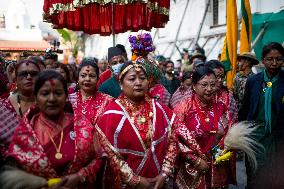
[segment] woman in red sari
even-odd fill
[[[145,68],[140,64],[130,62],[123,65],[119,78],[123,94],[117,99],[109,104],[96,126],[101,143],[104,149],[107,153],[110,166],[115,173],[116,178],[110,178],[118,184],[117,188],[148,188],[150,187],[161,188],[166,178],[172,178],[174,173],[175,163],[179,151],[178,144],[178,139],[182,140],[188,148],[184,154],[190,163],[195,164],[199,162],[197,169],[202,171],[208,168],[202,163],[205,162],[198,157],[204,157],[194,139],[184,125],[180,122],[172,111],[166,106],[157,102],[155,99],[152,99],[147,95],[149,82],[148,82]],[[166,182],[165,186],[170,183]],[[115,188],[113,184],[111,188]]]
[[[34,88],[34,92],[38,106],[30,109],[25,115],[23,120],[16,130],[10,143],[8,156],[9,160],[15,162],[18,168],[34,175],[40,176],[44,178],[63,178],[59,184],[58,188],[94,188],[94,182],[96,179],[96,174],[101,166],[100,153],[94,144],[94,128],[88,119],[83,116],[74,116],[64,112],[68,92],[66,82],[60,74],[52,70],[47,70],[40,73]],[[22,183],[16,183],[20,185]]]
[[[79,91],[75,93],[69,95],[69,101],[71,102],[75,116],[79,115],[83,115],[87,117],[91,122],[94,125],[108,103],[114,99],[111,96],[98,92],[96,86],[98,79],[99,73],[99,69],[94,60],[89,59],[85,59],[81,64],[78,69],[78,77]]]
[[[225,104],[215,98],[216,92],[216,77],[214,71],[205,66],[197,68],[192,77],[193,89],[193,94],[177,105],[174,110],[181,119],[186,125],[189,130],[193,131],[195,137],[203,152],[206,156],[208,164],[210,167],[209,172],[205,175],[205,179],[200,184],[198,188],[219,188],[228,187],[229,184],[235,184],[235,161],[231,160],[217,165],[213,164],[214,160],[214,155],[217,150],[223,148],[223,139],[228,129],[233,124],[229,110]]]
[[[181,85],[176,91],[173,95],[170,101],[170,106],[173,110],[175,108],[177,104],[178,104],[184,99],[192,95],[192,87],[191,89],[192,81],[192,72],[186,71],[188,72],[184,72],[181,79]]]
[[[31,60],[22,60],[15,66],[15,70],[17,90],[15,92],[11,93],[9,97],[5,99],[0,99],[0,150],[3,156],[5,157],[8,146],[14,131],[18,127],[19,123],[22,118],[24,113],[32,106],[35,104],[35,98],[33,94],[33,89],[34,83],[40,70],[39,66],[35,62]]]
[[[237,122],[238,112],[237,103],[233,96],[232,92],[228,90],[228,89],[225,85],[224,87],[225,73],[225,69],[223,65],[217,60],[211,60],[206,63],[206,64],[209,68],[213,70],[215,74],[217,79],[216,86],[216,100],[221,101],[228,109],[230,118],[233,122]]]

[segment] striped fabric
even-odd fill
[[[1,154],[5,156],[6,155],[6,151],[10,142],[12,137],[15,130],[18,126],[21,118],[19,117],[8,99],[0,99],[0,148]]]
[[[222,52],[221,57],[221,61],[225,67],[225,71],[229,71],[227,73],[227,86],[230,90],[232,88],[234,80],[236,74],[237,64],[237,51],[238,31],[238,22],[237,11],[236,0],[227,0],[227,30]]]
[[[252,24],[251,13],[250,4],[249,0],[241,0],[241,5],[242,21],[241,25],[240,42],[240,53],[246,52],[250,52],[251,50],[252,29]]]
[[[192,95],[192,89],[190,88],[186,91],[182,91],[181,88],[180,86],[173,95],[170,102],[170,106],[173,110],[176,106],[177,105],[186,98],[187,98]]]

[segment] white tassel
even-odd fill
[[[0,188],[7,189],[21,189],[25,188],[34,189],[38,189],[43,187],[47,185],[47,180],[44,178],[30,174],[26,172],[16,169],[10,168],[10,169],[2,171],[0,174],[0,184],[1,184]]]
[[[257,166],[256,154],[264,153],[265,151],[264,147],[254,139],[253,138],[253,132],[260,126],[256,124],[257,123],[247,121],[243,121],[233,125],[228,131],[225,137],[224,142],[225,149],[230,150],[230,149],[235,150],[241,150],[246,153],[251,164],[254,170],[258,167]]]

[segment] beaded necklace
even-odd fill
[[[196,95],[194,95],[193,98],[194,102],[196,106],[196,110],[201,122],[201,123],[206,131],[212,134],[213,134],[217,133],[218,129],[218,114],[216,104],[214,101],[212,104],[212,105],[214,120],[213,125],[210,124],[210,120],[209,116],[210,112],[210,109],[204,111],[204,113],[201,112],[201,109],[199,103],[197,102]]]
[[[153,116],[153,109],[151,101],[151,100],[147,95],[145,98],[142,102],[137,104],[130,101],[126,96],[122,95],[118,99],[129,115],[130,116],[130,120],[140,133],[141,137],[145,143],[146,147],[149,147],[151,143],[152,139],[153,124],[152,120]]]

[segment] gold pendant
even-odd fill
[[[139,124],[142,124],[146,122],[146,118],[143,116],[140,117],[140,115],[137,120]]]
[[[207,117],[205,120],[206,123],[209,123],[210,121],[209,117],[208,119]]]
[[[141,122],[144,123],[146,122],[146,120],[144,116],[141,117]]]
[[[55,154],[55,158],[59,160],[60,159],[62,159],[62,153],[58,152]]]
[[[267,82],[267,87],[272,87],[272,82]]]

